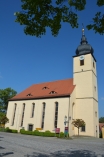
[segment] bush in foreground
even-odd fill
[[[39,132],[38,130],[30,131],[26,131],[22,129],[20,131],[21,134],[30,135],[38,136],[49,137],[64,137],[64,133],[62,131],[60,134],[56,134],[51,132],[48,130],[44,132]]]
[[[8,127],[6,128],[0,128],[0,131],[3,132],[16,133],[18,133],[18,131],[13,129],[11,129]]]

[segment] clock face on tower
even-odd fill
[[[79,58],[79,60],[84,60],[84,55],[81,55]]]

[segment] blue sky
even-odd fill
[[[23,26],[21,26],[17,23],[15,23],[15,19],[14,12],[21,10],[21,0],[0,0],[0,89],[4,89],[10,87],[17,91],[18,93],[25,89],[31,85],[37,83],[57,80],[71,78],[73,77],[73,60],[72,56],[75,55],[75,51],[81,40],[81,36],[82,22],[85,26],[91,22],[91,16],[92,18],[97,11],[103,11],[104,7],[99,8],[95,5],[93,1],[87,0],[88,3],[85,11],[79,13],[79,23],[80,25],[78,29],[72,29],[70,25],[63,23],[60,31],[58,37],[53,37],[51,34],[50,29],[47,29],[46,35],[39,38],[28,36],[25,35],[23,31]],[[94,55],[97,61],[98,88],[99,94],[99,117],[104,116],[104,35],[95,34],[94,31],[89,31],[85,28],[85,34],[87,38],[89,44],[91,44],[94,49]]]

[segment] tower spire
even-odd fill
[[[84,24],[82,22],[82,35],[83,37],[85,35],[84,30],[85,32],[84,28]]]

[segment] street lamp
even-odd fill
[[[65,126],[66,126],[67,120],[67,116],[65,114],[64,121]]]

